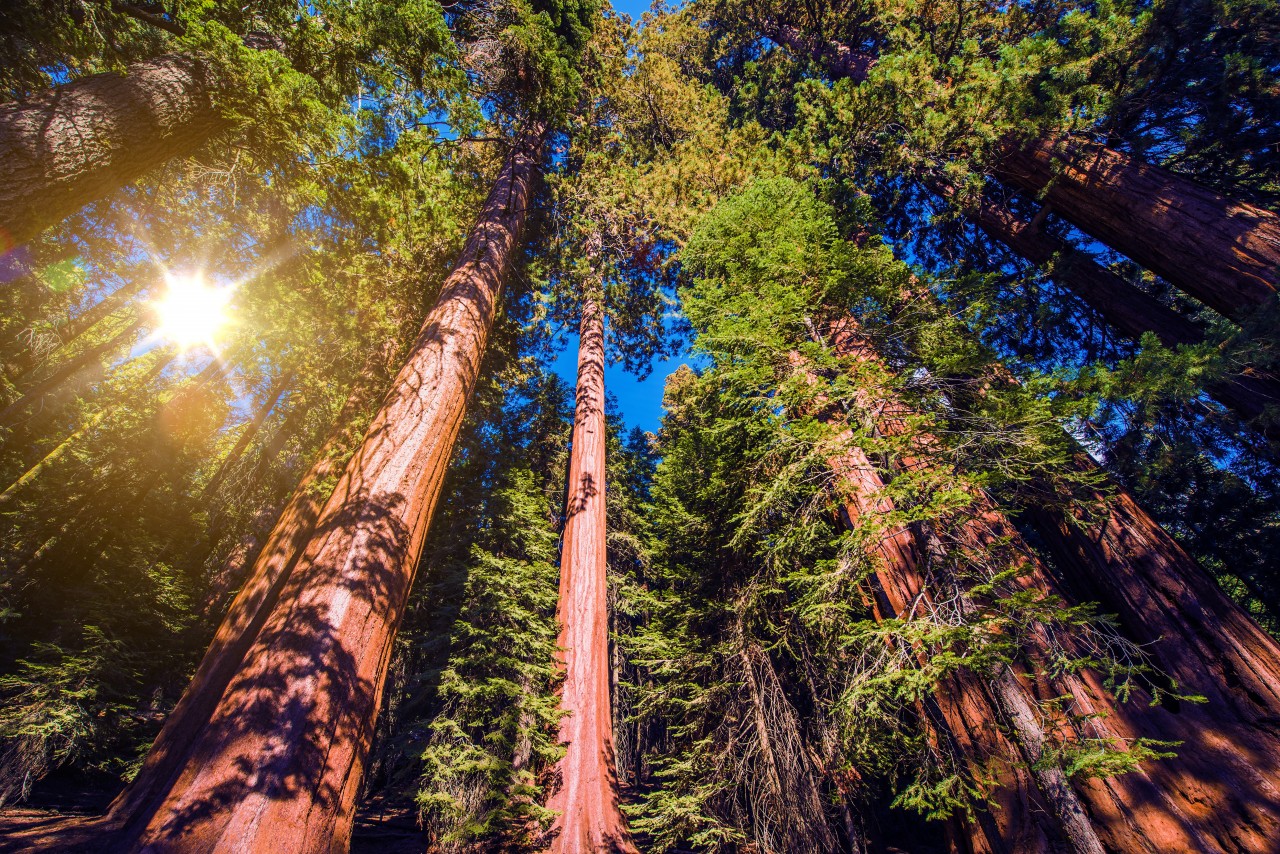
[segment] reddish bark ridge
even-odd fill
[[[559,733],[567,751],[558,764],[555,786],[547,807],[559,812],[550,832],[554,835],[547,850],[553,854],[636,851],[620,809],[611,714],[606,558],[604,339],[602,306],[598,298],[583,299],[576,399],[565,528],[563,538],[558,612],[560,653],[564,676],[561,707],[565,713]]]
[[[518,250],[542,155],[545,128],[533,122],[513,144],[459,260],[444,286],[391,390],[326,505],[305,550],[209,722],[182,755],[182,768],[133,848],[150,852],[334,852],[349,845],[354,809],[393,643],[422,545],[481,360],[503,282]]]
[[[1280,215],[1227,196],[1155,165],[1140,163],[1124,153],[1088,142],[1061,143],[1047,138],[1025,143],[1011,144],[995,168],[996,177],[1046,201],[1059,216],[1227,317],[1242,320],[1256,310],[1273,304],[1280,285]],[[841,44],[817,42],[792,27],[765,27],[761,32],[794,54],[821,62],[832,79],[864,80],[876,58]]]
[[[87,204],[104,197],[173,157],[189,154],[228,124],[214,107],[214,89],[205,64],[191,56],[167,55],[131,65],[126,74],[106,73],[84,78],[25,102],[0,106],[0,159],[5,177],[0,183],[0,248],[29,240]]]

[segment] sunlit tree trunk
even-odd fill
[[[1052,265],[1052,278],[1082,299],[1120,333],[1135,340],[1148,331],[1153,332],[1165,347],[1172,348],[1203,343],[1205,334],[1200,326],[1137,288],[1058,238],[1022,221],[1009,210],[991,202],[984,202],[967,213],[986,234],[1018,255],[1039,266]],[[1247,365],[1240,373],[1207,386],[1208,393],[1247,422],[1258,419],[1269,406],[1280,407],[1280,380]],[[1274,440],[1280,437],[1280,424],[1257,423],[1261,432]]]
[[[1232,198],[1157,166],[1138,162],[1128,155],[1103,146],[1082,142],[1062,144],[1047,138],[1024,144],[1011,144],[995,167],[995,176],[1047,202],[1059,216],[1228,317],[1242,320],[1256,309],[1272,302],[1280,285],[1280,215]],[[847,77],[856,81],[865,78],[849,68],[870,68],[875,58],[836,43],[819,43],[794,28],[761,29],[790,52],[819,60],[833,79]]]
[[[132,298],[143,290],[144,279],[138,278],[121,286],[75,317],[58,327],[57,332],[65,346],[86,332],[99,322],[107,317],[123,306]]]
[[[393,386],[321,514],[313,535],[207,724],[183,752],[180,771],[135,846],[148,851],[213,851],[332,852],[348,845],[359,788],[394,639],[424,539],[483,354],[502,285],[515,260],[539,170],[545,131],[535,123],[515,139],[470,237]]]
[[[65,383],[106,356],[118,351],[127,344],[131,346],[144,321],[140,317],[103,342],[88,348],[65,362],[46,378],[27,389],[21,397],[0,411],[0,426],[11,426],[19,420],[24,412],[37,404],[46,396],[56,391]]]
[[[191,56],[167,55],[130,65],[126,73],[103,73],[75,81],[28,101],[0,106],[0,233],[15,243],[25,242],[91,202],[96,201],[174,157],[187,155],[228,125],[214,105],[216,87],[205,64]]]
[[[553,837],[547,851],[562,854],[635,851],[620,809],[611,712],[607,589],[605,476],[606,421],[604,411],[604,324],[602,300],[598,293],[583,297],[578,360],[578,375],[557,614],[564,680],[560,705],[566,715],[561,724],[560,739],[567,751],[557,766],[557,780],[547,807],[559,813],[552,827]]]

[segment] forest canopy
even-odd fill
[[[0,851],[762,852],[1272,852],[1280,832],[1280,56],[1280,7],[1264,0],[934,2],[701,0],[622,11],[601,0],[8,1],[0,13]],[[663,385],[660,414],[634,392],[640,382]]]

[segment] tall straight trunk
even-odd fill
[[[145,280],[140,277],[121,286],[75,317],[58,327],[56,331],[65,345],[71,342],[123,306],[133,297],[142,291]]]
[[[103,357],[118,350],[127,343],[131,345],[144,321],[139,317],[105,341],[86,349],[63,364],[47,377],[31,387],[19,398],[0,411],[0,426],[13,426],[27,409],[37,404],[47,395],[57,390],[65,383]]]
[[[271,388],[268,395],[244,429],[216,472],[201,492],[201,500],[206,499],[214,493],[229,473],[239,461],[293,380],[294,372],[287,372],[284,376],[280,377]]]
[[[973,785],[979,777],[991,775],[996,788],[987,792],[988,803],[976,803],[969,809],[969,823],[961,829],[965,849],[980,854],[1053,852],[1070,842],[1073,851],[1100,851],[1096,835],[1082,818],[1083,809],[1059,770],[1048,768],[1035,773],[1027,767],[1040,756],[1027,755],[1027,746],[1042,746],[1046,737],[1033,716],[1026,714],[1031,702],[1015,681],[1004,675],[993,683],[1000,705],[978,675],[962,669],[942,679],[922,712],[940,745],[960,757]],[[921,571],[921,551],[911,530],[898,526],[885,531],[875,545],[876,570],[871,579],[873,609],[878,619],[908,619],[919,607],[932,608],[932,598]],[[884,482],[867,455],[852,442],[853,433],[845,427],[834,438],[839,451],[827,460],[841,484],[847,523],[854,527],[863,518],[885,518],[895,510],[892,502],[884,493]],[[840,429],[842,419],[833,414],[823,419]],[[922,664],[927,662],[928,650],[917,650]]]
[[[191,682],[152,745],[138,774],[109,808],[108,821],[136,832],[150,820],[161,799],[169,795],[176,777],[189,759],[188,752],[210,719],[279,598],[280,593],[315,531],[315,525],[330,494],[324,486],[344,465],[347,451],[356,440],[360,414],[377,392],[375,377],[378,359],[370,357],[338,415],[336,425],[276,521],[260,550],[254,545],[232,552],[242,563],[226,566],[214,582],[219,600],[245,577]]]
[[[181,753],[181,768],[135,845],[141,850],[191,852],[269,850],[277,853],[341,851],[348,844],[361,779],[395,635],[469,397],[476,380],[502,284],[518,251],[543,149],[544,127],[532,122],[514,142],[460,258],[444,286],[392,388],[324,508],[309,542],[208,722]]]
[[[560,706],[565,713],[558,734],[567,751],[557,766],[557,784],[548,801],[548,808],[557,811],[549,853],[636,852],[620,809],[611,713],[606,550],[606,426],[604,410],[604,324],[602,299],[594,294],[583,298],[578,359],[578,375],[557,613],[564,680]]]
[[[102,73],[69,83],[29,101],[0,106],[0,233],[16,244],[25,242],[88,204],[133,181],[171,158],[188,155],[228,124],[215,107],[217,86],[204,62],[186,55],[166,55],[130,65],[126,73]]]
[[[1027,260],[1040,266],[1052,265],[1053,278],[1084,301],[1115,329],[1130,338],[1137,339],[1145,332],[1152,331],[1165,347],[1202,344],[1205,338],[1203,329],[1197,324],[1130,284],[1066,242],[1022,221],[1006,208],[986,200],[967,213],[986,234]],[[1280,379],[1247,365],[1240,373],[1207,385],[1206,390],[1212,397],[1247,421],[1258,419],[1269,406],[1280,407]],[[1260,431],[1269,438],[1280,439],[1280,424],[1257,424]]]
[[[1227,317],[1240,320],[1273,301],[1280,286],[1280,216],[1266,209],[1232,198],[1154,165],[1142,163],[1123,153],[1093,143],[1073,142],[1066,146],[1048,138],[1010,145],[995,167],[995,176],[1046,201],[1059,216]],[[850,68],[870,68],[876,59],[839,43],[818,43],[792,27],[761,31],[794,53],[822,61],[833,79],[847,77],[859,82],[866,74],[850,73]]]
[[[1106,849],[1127,852],[1170,850],[1221,852],[1269,852],[1280,831],[1280,764],[1274,727],[1280,656],[1277,645],[1211,584],[1186,556],[1177,576],[1170,570],[1163,593],[1152,589],[1152,578],[1138,578],[1143,569],[1143,540],[1159,540],[1166,555],[1178,548],[1130,501],[1126,510],[1146,522],[1119,527],[1110,537],[1111,553],[1085,567],[1098,587],[1124,579],[1131,599],[1148,605],[1141,619],[1165,619],[1186,636],[1199,634],[1196,650],[1203,659],[1220,662],[1217,671],[1204,671],[1185,687],[1202,691],[1211,702],[1202,707],[1181,703],[1174,708],[1149,705],[1141,686],[1134,690],[1135,702],[1117,703],[1098,674],[1090,670],[1052,680],[1022,676],[1019,681],[1043,700],[1066,694],[1077,714],[1097,716],[1089,726],[1100,738],[1129,740],[1140,738],[1180,741],[1176,757],[1145,763],[1141,769],[1115,778],[1085,780],[1074,785]],[[1078,603],[1092,600],[1079,587],[1064,589],[1020,536],[1018,529],[980,493],[972,512],[959,531],[961,549],[979,555],[993,552],[1021,565],[1023,587]],[[899,432],[906,412],[892,402],[882,407],[876,423],[887,433]],[[1056,644],[1043,627],[1034,627],[1029,638],[1035,658],[1042,656]],[[1065,631],[1055,640],[1071,654],[1087,658],[1093,650]],[[845,347],[868,358],[874,357],[849,324],[842,324]],[[1174,600],[1184,610],[1182,618],[1161,617],[1160,600],[1168,607]],[[1252,715],[1242,709],[1240,697],[1230,701],[1237,687],[1252,695]],[[1142,643],[1158,635],[1162,626],[1158,628],[1131,636]],[[1212,606],[1220,611],[1217,625],[1200,615]],[[927,455],[903,465],[927,465]],[[1179,681],[1194,674],[1170,671]],[[1243,641],[1246,651],[1234,649]]]
[[[1044,139],[1011,148],[996,166],[996,176],[1044,200],[1059,216],[1227,317],[1240,320],[1274,300],[1280,284],[1280,215],[1229,197],[1159,167],[1135,161],[1131,156],[1099,145],[1078,142],[1065,147]]]

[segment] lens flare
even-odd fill
[[[206,284],[201,273],[186,275],[166,274],[166,290],[163,296],[152,304],[159,322],[158,333],[183,349],[188,349],[203,345],[216,352],[216,335],[228,323],[227,306],[232,294],[232,288],[216,288]]]

